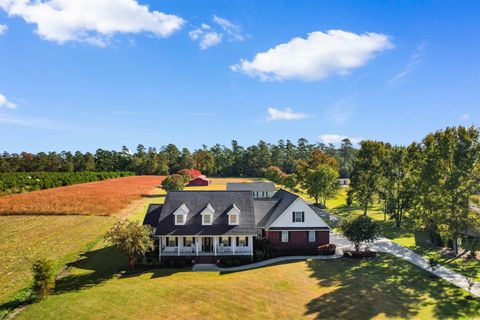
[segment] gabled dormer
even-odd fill
[[[212,225],[213,220],[213,216],[215,211],[213,207],[210,203],[208,203],[201,213],[202,219],[202,225]]]
[[[175,225],[185,225],[187,217],[187,215],[189,211],[188,207],[183,203],[183,204],[179,206],[175,212],[173,213],[174,215],[175,221]]]
[[[239,224],[240,214],[240,209],[234,204],[233,204],[230,209],[227,213],[228,217],[228,224],[231,225],[237,225]]]

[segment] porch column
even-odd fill
[[[250,255],[254,256],[253,255],[253,236],[248,236],[248,242],[249,246],[248,246],[250,250]]]
[[[232,254],[235,255],[236,241],[237,237],[235,235],[232,240]]]
[[[177,241],[178,245],[177,246],[177,251],[179,257],[180,255],[180,239],[182,238],[178,237],[177,236]]]
[[[161,257],[162,243],[162,238],[163,237],[159,236],[159,262],[161,261]]]
[[[214,254],[216,257],[217,253],[217,237],[213,237]]]
[[[196,249],[195,247],[196,251],[196,255],[198,255],[198,247],[199,237],[196,237],[195,241]]]

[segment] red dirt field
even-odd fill
[[[59,214],[64,215],[73,214],[96,215],[108,216],[114,215],[127,206],[133,201],[141,199],[142,195],[149,194],[155,187],[159,187],[164,177],[162,176],[134,176],[74,185],[0,197],[0,215],[6,215],[39,214],[41,215],[50,214],[54,215]]]

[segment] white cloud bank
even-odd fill
[[[306,39],[297,37],[264,52],[257,53],[252,61],[242,59],[239,64],[231,66],[232,71],[241,72],[253,77],[257,76],[262,80],[284,80],[295,79],[309,81],[319,80],[330,76],[347,74],[352,70],[364,65],[373,58],[375,53],[394,47],[388,36],[376,33],[357,34],[340,30],[330,30],[325,33],[320,31],[311,32]]]
[[[242,41],[246,38],[242,33],[241,27],[224,18],[219,17],[214,15],[212,19],[214,26],[204,23],[200,27],[193,30],[188,33],[192,41],[198,41],[201,49],[204,50],[208,48],[219,44],[225,39],[229,41]]]
[[[267,114],[268,114],[266,119],[267,121],[288,120],[299,120],[304,119],[308,117],[309,116],[304,113],[294,112],[293,110],[289,108],[285,108],[284,110],[280,110],[275,108],[268,108],[267,110]]]
[[[17,105],[7,99],[4,95],[0,94],[0,107],[5,107],[11,109],[16,109],[17,107]]]
[[[0,35],[2,35],[6,33],[8,29],[8,26],[3,24],[0,24]]]
[[[0,8],[7,12],[9,16],[17,16],[23,18],[26,22],[35,24],[37,33],[42,38],[62,44],[68,41],[74,41],[85,42],[101,46],[107,45],[112,36],[119,33],[136,33],[147,32],[159,37],[167,37],[180,28],[186,22],[180,17],[156,11],[150,11],[146,5],[141,5],[135,0],[42,0],[38,1],[24,0],[0,0]]]
[[[325,134],[319,136],[320,141],[326,144],[339,144],[341,143],[343,139],[347,138],[353,143],[351,144],[356,144],[360,143],[363,139],[359,138],[344,136],[336,134]]]

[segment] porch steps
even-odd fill
[[[214,256],[197,256],[195,259],[195,264],[215,264],[216,260]]]

